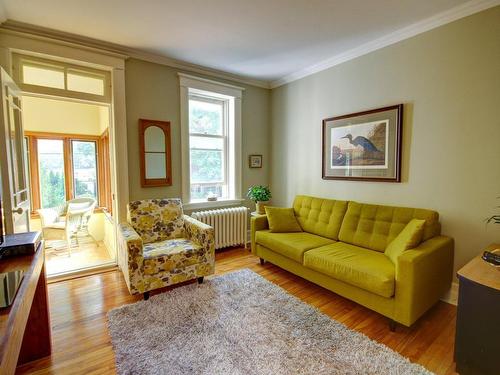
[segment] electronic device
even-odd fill
[[[33,255],[38,249],[41,242],[42,238],[41,232],[37,231],[33,232],[28,232],[22,233],[8,234],[4,235],[4,242],[2,246],[3,256],[12,256]]]
[[[22,280],[24,276],[24,270],[16,270],[10,272],[0,273],[0,308],[8,307],[13,303],[18,290]]]
[[[483,256],[482,254],[482,259],[496,267],[500,266],[500,254],[495,253],[487,251],[484,251]]]
[[[2,198],[1,179],[1,175],[0,177],[0,247],[1,247],[4,241],[4,215]],[[2,251],[0,249],[0,258],[1,256]]]

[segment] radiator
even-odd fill
[[[194,218],[213,227],[215,234],[215,248],[218,249],[231,246],[242,245],[246,248],[247,242],[247,216],[248,208],[244,207],[236,207],[232,208],[228,208],[194,212],[190,215]]]

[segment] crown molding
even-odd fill
[[[338,65],[377,50],[404,40],[433,29],[484,10],[500,5],[500,0],[471,0],[471,1],[445,11],[381,37],[361,45],[360,46],[331,57],[321,62],[295,72],[294,72],[270,83],[270,88],[273,89]]]
[[[210,77],[222,79],[268,89],[273,89],[327,69],[412,37],[457,20],[490,8],[500,5],[500,0],[472,0],[465,3],[420,21],[342,53],[333,56],[327,59],[271,82],[263,80],[254,79],[174,59],[161,55],[108,42],[16,21],[8,19],[0,25],[0,31],[8,33],[27,36],[34,38],[54,41],[64,44],[95,51],[103,52],[116,56],[121,56],[125,58],[132,58],[168,66],[192,73],[197,73]],[[0,23],[2,13],[0,8]]]
[[[207,76],[231,81],[268,89],[270,88],[269,82],[261,80],[244,77],[234,74],[174,59],[161,55],[113,43],[64,32],[8,19],[0,25],[0,31],[8,33],[22,35],[37,39],[49,40],[90,50],[104,52],[109,54],[126,58],[135,58],[141,60],[168,66],[182,70]]]

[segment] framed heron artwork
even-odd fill
[[[401,153],[403,104],[328,118],[323,121],[322,174],[323,179],[338,179],[347,180],[370,181],[401,182]]]

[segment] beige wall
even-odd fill
[[[170,67],[129,58],[126,63],[125,75],[126,79],[126,96],[129,178],[130,200],[160,197],[181,197],[181,154],[180,109],[180,94],[178,70]],[[242,101],[242,155],[243,159],[242,178],[243,195],[251,184],[269,184],[269,134],[270,90],[234,83],[245,88]],[[173,183],[171,187],[141,188],[140,183],[140,168],[138,132],[138,122],[139,118],[170,121],[172,138],[172,173]],[[263,154],[263,169],[248,169],[248,154]]]
[[[23,96],[23,124],[26,131],[50,132],[59,133],[81,134],[90,135],[101,135],[105,128],[109,126],[109,107],[62,100],[57,100],[27,96]]]
[[[455,267],[460,267],[491,242],[500,242],[500,226],[485,225],[485,218],[494,212],[500,193],[500,6],[428,32],[278,88],[272,91],[272,153],[271,186],[275,202],[289,206],[297,193],[366,202],[436,209],[441,215],[443,233],[452,236],[456,242]],[[337,181],[324,181],[321,177],[321,120],[328,117],[389,105],[405,102],[402,183],[380,183]]]

